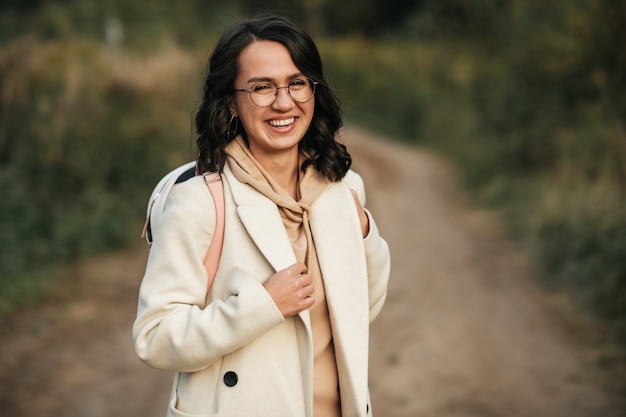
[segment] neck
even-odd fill
[[[252,153],[259,163],[272,177],[275,181],[297,201],[298,200],[299,164],[299,157],[297,153],[288,156],[269,158],[258,155],[258,157],[253,151]]]

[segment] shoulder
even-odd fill
[[[361,176],[356,172],[350,168],[342,180],[345,183],[351,188],[362,187],[363,185],[363,180]]]
[[[213,230],[215,222],[215,211],[211,194],[202,177],[197,176],[175,185],[165,198],[164,205],[161,213],[153,213],[151,218],[152,230],[155,244],[159,240],[159,236],[163,235],[171,237],[186,233],[196,233]]]
[[[174,186],[166,200],[164,210],[164,214],[174,211],[180,216],[191,215],[197,213],[205,213],[207,205],[212,203],[213,200],[210,192],[202,176],[195,176],[187,180]]]
[[[359,199],[364,206],[366,198],[364,182],[361,176],[357,173],[351,169],[346,173],[346,174],[342,180],[342,182],[348,186],[352,190],[356,191],[357,195]]]
[[[200,174],[189,179],[174,186],[170,194],[169,199],[190,199],[192,200],[206,197],[210,197],[210,193],[204,179]]]

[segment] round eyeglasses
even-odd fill
[[[286,88],[293,101],[300,103],[305,103],[312,99],[315,93],[316,85],[320,83],[305,77],[301,77],[291,80],[287,86],[278,87],[271,83],[266,81],[258,82],[254,84],[248,89],[235,89],[234,92],[247,92],[255,105],[261,107],[266,107],[272,105],[277,98],[279,89]]]

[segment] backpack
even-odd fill
[[[147,243],[151,248],[153,241],[153,232],[158,229],[159,222],[163,213],[168,196],[174,186],[189,179],[199,174],[196,171],[196,162],[192,161],[178,167],[166,174],[156,185],[151,194],[147,207],[145,224],[141,236],[146,239]],[[224,234],[224,193],[220,175],[216,172],[203,173],[204,181],[212,195],[215,207],[216,215],[216,228],[203,263],[207,273],[208,281],[207,290],[209,289],[215,277],[221,256]]]

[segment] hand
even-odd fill
[[[361,226],[362,234],[364,238],[368,235],[369,231],[369,219],[361,203],[355,190],[351,190],[352,194],[356,204],[360,222]]]
[[[285,318],[293,316],[306,309],[310,308],[314,303],[314,288],[312,284],[312,278],[310,274],[306,274],[306,266],[302,263],[296,263],[286,268],[277,272],[268,278],[263,284],[266,290],[270,295],[281,313]]]

